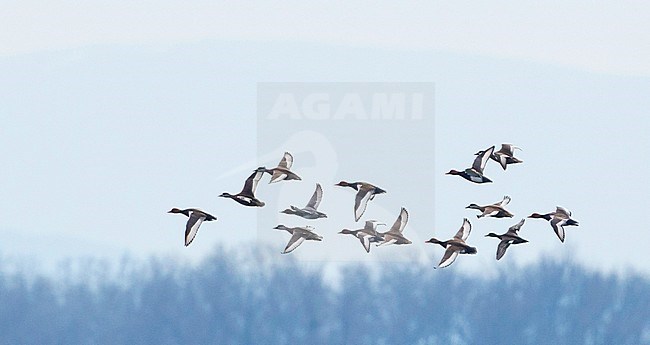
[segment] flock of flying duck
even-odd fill
[[[244,206],[255,207],[262,207],[266,204],[254,195],[260,181],[266,172],[271,176],[269,183],[291,180],[302,180],[297,174],[290,170],[293,163],[293,156],[286,151],[278,166],[270,169],[259,167],[246,179],[243,189],[238,194],[222,193],[220,197],[229,198]],[[403,235],[410,214],[403,207],[391,228],[385,232],[379,232],[376,227],[387,224],[372,220],[366,220],[363,228],[354,230],[342,229],[339,234],[352,235],[359,240],[366,252],[370,252],[371,244],[378,246],[394,244],[400,245],[413,243]],[[462,171],[450,170],[446,175],[458,175],[469,181],[479,184],[493,182],[484,173],[485,166],[490,159],[498,162],[505,171],[509,165],[523,162],[514,156],[514,150],[518,148],[510,144],[502,144],[501,149],[495,152],[495,146],[478,152],[471,167]],[[431,237],[426,243],[438,244],[446,250],[436,269],[450,266],[460,254],[477,254],[477,249],[465,243],[473,227],[466,217],[462,225],[453,238],[443,241]],[[340,181],[336,186],[353,188],[356,192],[354,210],[354,219],[358,222],[364,214],[368,204],[376,195],[386,193],[385,190],[367,182],[352,182]],[[215,221],[216,217],[199,209],[192,208],[184,209],[173,208],[167,213],[179,213],[188,217],[185,233],[185,246],[189,245],[195,237],[201,224],[205,221]],[[312,220],[327,218],[326,214],[317,210],[323,196],[323,189],[317,182],[315,191],[304,208],[300,208],[292,205],[279,213],[297,216]],[[564,226],[577,226],[578,222],[571,218],[571,212],[557,205],[555,212],[542,214],[534,213],[527,218],[540,218],[548,221],[562,243],[565,238]],[[312,226],[290,227],[280,224],[273,228],[286,231],[292,235],[282,253],[290,253],[306,240],[321,241],[323,237],[317,234]],[[496,259],[500,260],[510,245],[529,242],[519,236],[518,232],[526,220],[522,219],[518,223],[512,226],[503,234],[490,233],[484,236],[498,238],[500,242],[497,248]],[[477,217],[511,218],[515,216],[504,208],[512,199],[507,195],[501,201],[493,204],[482,206],[472,203],[466,209],[475,209],[481,212]]]

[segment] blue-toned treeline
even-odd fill
[[[384,275],[371,278],[362,268],[343,271],[341,288],[335,291],[321,281],[320,273],[305,271],[289,259],[287,264],[258,266],[253,262],[219,253],[196,267],[156,261],[132,270],[121,279],[101,280],[101,274],[78,281],[47,278],[29,278],[21,273],[0,273],[0,344],[450,344],[650,344],[650,281],[636,276],[623,279],[586,271],[576,265],[567,265],[546,261],[519,270],[514,274],[496,279],[474,278],[448,270],[443,272],[388,264]]]

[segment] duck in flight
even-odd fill
[[[322,199],[323,192],[321,185],[317,183],[316,188],[311,198],[305,207],[301,209],[292,205],[287,209],[286,209],[280,213],[295,215],[299,216],[306,219],[310,219],[327,218],[327,214],[317,211],[317,209]]]
[[[293,235],[292,236],[286,246],[282,254],[286,254],[291,252],[299,246],[306,240],[322,241],[323,237],[319,235],[314,232],[314,228],[309,226],[303,227],[294,227],[290,228],[283,225],[278,225],[273,229],[284,230],[288,232]]]
[[[258,207],[263,207],[265,203],[256,198],[254,194],[257,187],[259,181],[263,175],[266,170],[263,166],[255,170],[247,179],[241,192],[237,194],[233,195],[227,192],[221,193],[220,197],[230,198],[241,204],[245,206]]]
[[[357,192],[355,199],[354,213],[355,215],[355,221],[359,221],[366,209],[369,200],[373,200],[376,194],[386,193],[386,191],[380,188],[369,183],[363,182],[356,182],[350,183],[345,181],[341,181],[335,185],[338,186],[354,188]]]
[[[506,217],[510,218],[514,216],[513,214],[508,211],[504,208],[512,199],[508,196],[504,196],[503,200],[499,202],[490,205],[482,206],[473,203],[466,207],[468,209],[474,209],[478,210],[483,213],[477,216],[477,218],[486,217],[504,218]]]
[[[368,254],[370,251],[370,243],[375,242],[381,241],[382,239],[379,232],[378,233],[376,229],[378,225],[385,225],[384,223],[380,223],[374,220],[367,220],[365,224],[364,228],[356,230],[343,229],[339,234],[349,234],[354,236],[359,239],[362,245]]]
[[[446,173],[448,175],[456,175],[460,176],[469,181],[479,184],[493,182],[483,174],[485,166],[487,162],[492,154],[494,150],[494,145],[486,150],[481,152],[477,156],[474,161],[472,167],[468,168],[463,171],[458,171],[453,169]]]
[[[442,241],[432,238],[424,243],[429,243],[438,244],[447,249],[446,250],[440,262],[436,268],[443,268],[452,264],[456,259],[459,254],[477,254],[477,249],[468,245],[465,241],[466,241],[471,231],[471,224],[467,218],[465,218],[461,227],[452,239],[446,241]]]
[[[571,218],[572,215],[570,211],[562,207],[557,206],[555,212],[548,213],[544,214],[535,213],[531,214],[528,218],[541,218],[549,221],[553,229],[561,242],[564,242],[565,236],[565,231],[564,226],[578,226],[579,222]]]
[[[289,152],[285,152],[283,157],[279,163],[277,167],[264,170],[271,175],[271,180],[268,182],[271,183],[278,182],[284,180],[302,180],[299,176],[290,170],[292,166],[293,162],[293,156]]]
[[[514,164],[522,163],[523,161],[515,157],[514,156],[514,150],[517,149],[521,150],[522,149],[511,144],[502,144],[500,150],[493,152],[490,156],[491,159],[497,162],[502,166],[503,170],[506,170],[507,165]],[[480,151],[475,155],[481,155],[484,151]]]
[[[198,209],[193,208],[183,209],[173,208],[167,213],[179,213],[189,217],[186,226],[185,235],[185,239],[184,243],[186,247],[192,242],[195,237],[197,233],[199,228],[203,221],[214,221],[218,218]]]
[[[390,229],[384,233],[380,233],[381,241],[378,242],[378,246],[394,244],[398,245],[407,244],[411,244],[412,242],[404,237],[403,234],[404,229],[408,221],[409,215],[406,209],[402,207],[400,214]]]
[[[496,256],[496,260],[500,260],[504,255],[508,247],[512,244],[516,244],[527,243],[528,241],[522,238],[518,235],[518,231],[520,230],[524,223],[526,219],[522,219],[520,222],[510,227],[506,233],[499,235],[491,232],[484,236],[489,237],[493,237],[497,238],[501,240],[497,248]]]

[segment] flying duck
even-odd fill
[[[493,152],[490,156],[491,159],[497,162],[502,166],[503,170],[506,170],[507,165],[512,164],[522,163],[523,161],[519,159],[514,157],[514,150],[517,149],[521,150],[522,149],[511,144],[502,144],[500,150]],[[475,155],[481,155],[484,151],[480,151]]]
[[[453,169],[446,173],[448,175],[458,175],[469,181],[476,183],[485,183],[492,182],[490,179],[483,175],[484,168],[488,160],[492,154],[494,150],[494,146],[493,146],[484,151],[480,152],[475,159],[471,168],[468,168],[463,171],[458,171]]]
[[[531,214],[528,218],[542,218],[550,222],[553,229],[561,242],[564,242],[565,237],[565,233],[564,226],[577,226],[579,225],[578,221],[571,219],[571,212],[564,208],[557,205],[555,212],[548,213],[544,214],[535,213]]]
[[[309,226],[303,227],[295,227],[289,228],[283,225],[278,225],[273,229],[284,230],[292,234],[292,236],[286,246],[282,254],[286,254],[291,252],[297,248],[301,244],[306,240],[322,241],[323,237],[313,232],[314,228]]]
[[[272,183],[284,180],[302,180],[299,176],[291,171],[290,170],[292,166],[293,162],[293,156],[289,152],[285,152],[283,157],[279,163],[277,167],[264,170],[272,176],[269,183]]]
[[[374,220],[367,220],[365,224],[364,228],[356,230],[343,229],[339,234],[349,234],[354,236],[358,238],[368,254],[370,251],[370,243],[375,242],[379,242],[383,240],[380,233],[378,233],[376,229],[378,225],[385,225],[384,223],[380,223]]]
[[[377,246],[394,244],[398,245],[403,244],[411,244],[412,242],[403,236],[403,232],[408,220],[409,215],[406,209],[402,207],[400,214],[390,229],[384,233],[380,233],[381,241],[377,245]]]
[[[499,202],[490,205],[482,206],[473,203],[466,207],[468,209],[474,209],[478,210],[483,213],[477,216],[477,218],[486,217],[504,218],[506,217],[510,218],[515,216],[504,208],[512,199],[508,196],[504,196],[503,200]]]
[[[516,244],[527,243],[528,241],[522,238],[518,234],[518,232],[523,225],[526,219],[522,219],[519,223],[510,227],[506,233],[499,235],[491,232],[484,236],[489,237],[493,237],[497,238],[501,240],[497,248],[496,256],[496,260],[500,260],[504,255],[508,247],[512,244]]]
[[[468,219],[465,218],[461,227],[452,239],[446,241],[442,241],[432,238],[424,243],[429,243],[438,244],[447,249],[446,250],[440,262],[436,268],[443,268],[452,264],[456,259],[459,254],[477,254],[477,249],[466,244],[465,240],[467,239],[471,231],[471,225]]]
[[[291,205],[289,209],[286,209],[280,213],[296,215],[304,218],[309,219],[327,218],[327,215],[321,212],[317,211],[317,209],[322,199],[323,192],[320,184],[316,183],[316,188],[311,198],[305,207],[301,209]]]
[[[354,213],[355,215],[355,221],[359,221],[366,209],[369,200],[373,200],[375,195],[378,194],[386,193],[386,191],[380,188],[369,183],[363,182],[357,182],[349,183],[345,181],[341,181],[335,185],[338,186],[349,187],[356,190],[357,192],[355,199]]]
[[[241,192],[237,194],[233,195],[226,192],[222,193],[220,197],[230,198],[241,204],[245,206],[251,206],[262,207],[266,204],[264,202],[257,199],[254,195],[256,189],[259,181],[263,175],[266,170],[264,167],[259,167],[248,177]]]
[[[183,209],[173,208],[167,213],[179,213],[189,217],[186,225],[185,236],[185,246],[187,247],[192,242],[195,237],[197,233],[199,228],[203,221],[214,221],[218,218],[198,209],[193,208]]]

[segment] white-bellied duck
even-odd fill
[[[349,187],[356,190],[357,192],[355,199],[354,213],[355,215],[355,221],[359,221],[366,209],[369,200],[373,200],[375,195],[378,194],[386,193],[386,191],[380,188],[369,183],[363,182],[356,182],[350,183],[345,181],[341,181],[335,185],[338,186]]]
[[[367,220],[365,224],[364,228],[356,230],[344,229],[338,233],[341,234],[349,234],[354,236],[359,239],[362,245],[368,254],[370,251],[370,243],[383,241],[381,235],[376,229],[378,225],[385,225],[384,223],[380,223],[375,220]]]
[[[499,235],[491,232],[484,236],[489,237],[493,237],[497,238],[501,240],[497,248],[496,256],[496,260],[500,260],[504,255],[508,247],[512,244],[516,244],[527,243],[528,241],[522,238],[518,235],[518,231],[520,230],[524,223],[526,219],[522,219],[520,222],[510,227],[506,233]]]
[[[316,188],[311,198],[305,207],[301,209],[290,204],[290,208],[280,212],[280,213],[295,215],[299,216],[306,219],[310,219],[327,218],[327,214],[317,211],[317,209],[322,199],[323,192],[321,185],[317,183]]]
[[[272,183],[284,180],[302,180],[299,176],[290,170],[292,166],[293,162],[293,156],[289,152],[285,152],[283,157],[279,163],[277,167],[264,170],[271,175],[271,179],[268,183]]]
[[[184,243],[186,247],[192,242],[195,237],[197,233],[199,228],[203,221],[212,221],[217,220],[217,218],[201,210],[193,208],[183,209],[173,208],[167,213],[179,213],[189,217],[189,218],[186,224],[185,237]]]
[[[279,225],[273,228],[275,229],[288,231],[292,236],[286,246],[282,254],[286,254],[291,252],[299,246],[306,240],[322,241],[323,237],[319,235],[314,232],[314,228],[309,226],[303,227],[294,227],[290,228],[283,225]]]
[[[522,149],[511,144],[502,144],[500,150],[493,152],[490,156],[491,159],[497,162],[502,166],[503,170],[506,170],[507,165],[514,164],[522,163],[523,161],[515,157],[514,156],[514,150],[517,149],[521,150]],[[481,155],[484,151],[480,151],[475,155]]]
[[[446,173],[448,175],[456,175],[460,176],[469,181],[479,184],[493,182],[483,174],[484,169],[486,164],[494,150],[494,145],[486,150],[481,152],[475,159],[471,168],[468,168],[462,171],[453,170],[453,169]]]
[[[571,219],[571,212],[564,208],[557,205],[555,212],[548,213],[544,214],[535,213],[531,214],[528,218],[541,218],[549,221],[553,229],[561,242],[564,242],[565,237],[565,233],[564,226],[577,226],[579,225],[578,221]]]
[[[390,229],[383,233],[379,233],[382,239],[377,245],[377,246],[394,244],[398,245],[407,244],[411,244],[412,242],[404,237],[403,234],[404,229],[408,221],[409,215],[406,209],[402,207],[399,215],[394,223]]]
[[[504,208],[512,199],[508,196],[504,196],[503,200],[499,202],[490,205],[480,206],[473,203],[465,208],[472,209],[476,209],[483,213],[477,216],[477,218],[486,217],[504,218],[506,217],[510,218],[514,216],[513,214],[508,211]]]
[[[226,192],[222,193],[220,197],[230,198],[241,204],[245,206],[258,207],[263,207],[265,203],[256,198],[254,194],[257,187],[259,181],[263,175],[266,169],[264,167],[260,167],[255,170],[247,179],[241,192],[237,194],[233,195]]]
[[[424,243],[429,243],[438,244],[447,249],[446,250],[440,262],[436,268],[443,268],[452,264],[456,259],[459,254],[477,254],[477,249],[465,243],[471,231],[471,224],[467,218],[465,218],[461,227],[452,239],[446,241],[442,241],[432,238]]]

